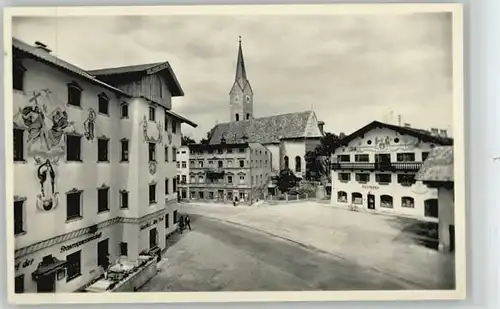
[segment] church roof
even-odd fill
[[[210,140],[210,144],[219,144],[223,138],[226,143],[234,143],[249,142],[265,144],[274,143],[279,143],[281,139],[305,138],[303,137],[318,138],[322,135],[314,133],[311,135],[307,134],[307,130],[310,118],[314,116],[314,112],[310,111],[302,112],[290,113],[233,122],[222,123],[215,126]]]

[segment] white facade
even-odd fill
[[[181,146],[177,152],[177,174],[179,185],[179,193],[182,199],[187,199],[190,195],[189,191],[190,171],[190,152],[188,146]]]
[[[174,122],[177,132],[172,134],[172,126],[164,126],[164,121],[177,119],[163,107],[143,98],[133,98],[122,92],[107,85],[68,73],[53,65],[49,65],[25,56],[13,66],[23,72],[13,92],[14,136],[14,192],[16,287],[17,293],[41,291],[71,292],[79,289],[102,272],[99,261],[106,255],[113,261],[123,257],[134,262],[140,252],[155,247],[165,249],[166,237],[175,230],[174,217],[177,212],[176,195],[174,191],[176,172],[175,161],[159,164],[165,160],[163,147],[173,149],[180,147],[180,121]],[[55,272],[44,273],[35,279],[33,273],[43,268],[42,259],[50,260],[50,256],[67,264]],[[79,87],[79,104],[69,105],[70,92]],[[150,160],[150,148],[154,148],[154,159]],[[155,120],[147,120],[148,115],[154,113]],[[100,101],[99,97],[107,97],[107,104]],[[154,192],[152,199],[149,191]]]
[[[414,177],[426,157],[435,144],[423,141],[416,136],[403,134],[388,128],[374,128],[363,135],[355,138],[346,145],[336,149],[332,159],[333,164],[332,177],[332,204],[347,208],[354,203],[358,208],[374,212],[397,214],[437,222],[437,203],[438,193],[436,189],[429,188],[420,181],[415,181]]]

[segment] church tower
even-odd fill
[[[229,94],[230,96],[230,122],[239,121],[250,119],[253,119],[253,92],[251,88],[250,84],[247,78],[243,56],[241,41],[241,37],[239,37],[239,46],[235,79],[233,85]]]

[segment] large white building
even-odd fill
[[[272,153],[272,170],[275,174],[284,168],[290,168],[298,177],[305,178],[306,170],[305,156],[307,152],[315,149],[323,135],[323,122],[319,121],[313,111],[307,111],[255,118],[253,110],[254,100],[254,93],[247,78],[241,43],[240,40],[235,78],[229,94],[229,100],[230,122],[222,123],[215,126],[211,134],[210,144],[217,145],[224,141],[229,144],[248,143],[260,143]]]
[[[190,151],[189,146],[184,145],[180,147],[177,151],[177,174],[179,186],[179,190],[180,198],[185,199],[189,198],[190,194],[189,186],[190,180]]]
[[[454,141],[443,132],[431,132],[423,130],[393,125],[374,121],[341,140],[341,146],[337,148],[332,158],[332,203],[347,208],[354,205],[361,209],[373,212],[392,213],[437,222],[438,212],[438,193],[436,189],[427,187],[423,182],[415,179],[416,174],[434,146],[451,145]]]
[[[30,292],[72,292],[80,289],[102,272],[101,266],[109,255],[111,262],[122,259],[135,262],[142,251],[158,253],[165,247],[166,237],[176,229],[176,148],[180,147],[181,123],[195,124],[171,111],[171,98],[184,95],[168,62],[163,63],[94,71],[85,71],[54,56],[47,46],[40,43],[32,46],[13,38],[12,49],[13,66],[14,202],[15,275],[15,289],[17,293]]]

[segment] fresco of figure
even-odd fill
[[[39,166],[37,170],[37,176],[40,183],[40,193],[37,197],[37,206],[40,210],[47,211],[53,210],[57,206],[58,202],[58,192],[55,191],[55,187],[56,175],[53,166],[48,158],[45,163]]]

